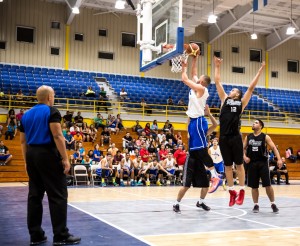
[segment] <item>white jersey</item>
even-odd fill
[[[128,161],[125,157],[124,159],[124,166],[130,169],[131,167],[131,161],[129,158]]]
[[[158,162],[155,166],[153,162],[149,163],[150,167],[148,168],[151,170],[158,170]]]
[[[101,167],[103,162],[104,164],[104,168],[109,168],[109,163],[105,157],[103,160],[102,158],[101,165]]]
[[[137,165],[136,165],[138,169],[141,169],[143,165],[143,161],[141,160],[138,162],[137,160],[135,161]]]
[[[222,162],[223,160],[219,146],[218,145],[216,149],[214,149],[214,146],[213,146],[209,148],[213,162],[214,163],[216,164]]]
[[[167,157],[165,160],[166,160],[166,170],[170,170],[174,169],[174,161],[175,163],[174,158],[173,159],[172,157],[170,161]]]
[[[188,109],[186,113],[190,118],[197,118],[201,116],[204,116],[204,110],[206,103],[207,99],[209,96],[209,94],[207,89],[206,87],[204,93],[199,99],[197,96],[194,90],[190,90],[189,97]]]

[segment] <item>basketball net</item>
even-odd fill
[[[171,72],[176,73],[182,72],[182,61],[187,62],[187,60],[189,56],[186,52],[185,50],[184,53],[176,57],[171,60],[172,64]]]

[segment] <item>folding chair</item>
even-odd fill
[[[83,165],[76,165],[74,168],[74,176],[76,185],[76,187],[78,182],[86,182],[88,186],[89,184],[88,175],[86,167]],[[77,177],[85,177],[85,179],[83,180],[78,180]]]
[[[98,165],[92,165],[91,168],[91,174],[90,172],[91,179],[91,183],[93,187],[95,185],[95,181],[97,182],[101,182],[101,169]],[[96,181],[96,177],[100,177],[99,178],[99,181]],[[100,172],[99,171],[99,170],[96,172],[97,169],[100,169]],[[100,174],[100,176],[99,176],[99,172]]]

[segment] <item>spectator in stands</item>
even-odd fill
[[[182,145],[178,145],[178,149],[176,150],[174,154],[174,158],[176,159],[177,164],[180,168],[182,171],[186,160],[187,154],[185,150],[183,150],[183,145],[181,144]]]
[[[89,142],[90,140],[90,129],[87,124],[86,122],[83,122],[82,126],[82,130],[81,133],[83,138],[82,141],[85,142]]]
[[[297,154],[296,155],[298,160],[300,160],[300,148],[298,151],[297,149]]]
[[[157,120],[153,120],[153,122],[151,126],[150,125],[151,135],[152,135],[154,139],[156,139],[158,134],[158,127]]]
[[[130,143],[132,143],[133,138],[131,137],[129,132],[126,132],[126,134],[122,139],[123,142],[122,143],[123,149],[127,149]]]
[[[70,156],[70,163],[73,164],[81,164],[83,159],[83,158],[80,153],[79,149],[77,150],[71,155]]]
[[[110,152],[113,158],[115,158],[113,157],[117,154],[118,148],[116,148],[115,143],[112,143],[110,149],[109,147],[108,152]]]
[[[177,144],[177,140],[175,136],[170,132],[167,132],[166,135],[166,139],[169,143],[173,145],[173,144]],[[170,138],[172,141],[173,142],[170,142]]]
[[[82,127],[83,122],[84,118],[81,116],[81,112],[79,111],[78,110],[77,116],[74,117],[74,121],[77,125],[78,127]]]
[[[6,165],[12,158],[13,157],[9,152],[9,151],[8,147],[5,146],[3,141],[1,139],[0,144],[0,166]]]
[[[169,96],[169,98],[167,100],[167,105],[174,105],[174,104],[173,100],[171,96]]]
[[[284,157],[280,158],[282,159],[282,166],[280,169],[277,164],[275,166],[273,170],[271,171],[270,172],[270,177],[272,181],[275,175],[277,176],[277,185],[280,185],[280,181],[281,175],[284,175],[285,177],[285,181],[287,185],[291,184],[289,182],[289,177],[287,168],[285,159]]]
[[[19,103],[20,102],[23,101],[23,96],[24,96],[21,89],[17,92],[15,99],[17,101],[18,101],[18,103],[17,103],[15,104],[17,105],[21,105],[21,103]]]
[[[159,160],[162,161],[166,159],[167,157],[168,151],[166,149],[164,144],[161,144],[158,154],[159,154]]]
[[[119,130],[124,130],[122,129],[126,130],[126,129],[123,124],[123,122],[120,115],[121,114],[117,114],[117,128],[119,128]]]
[[[16,115],[17,127],[21,126],[20,125],[20,122],[22,118],[22,117],[24,114],[24,109],[20,109],[20,112]]]
[[[149,137],[151,133],[150,124],[151,123],[146,123],[145,127],[142,132],[145,132],[145,134],[148,138]]]
[[[112,177],[113,185],[116,186],[117,186],[117,183],[115,182],[116,176],[117,175],[116,171],[113,167],[112,164],[113,158],[111,153],[109,152],[107,152],[106,157],[101,160],[100,163],[102,171],[101,176],[102,174],[102,177],[101,186],[106,187],[105,178]]]
[[[126,92],[124,87],[123,87],[120,92],[120,101],[123,102],[126,100],[127,96],[127,92]]]
[[[292,161],[292,162],[296,162],[297,161],[297,157],[293,155],[293,150],[290,146],[289,148],[287,148],[285,152],[286,154],[286,158]]]
[[[6,96],[5,95],[2,88],[0,88],[0,95],[1,105],[5,105],[7,103],[4,101],[8,99],[4,97]]]
[[[148,114],[152,114],[152,110],[150,108],[147,104],[144,98],[142,98],[140,103],[144,113],[145,112]]]
[[[2,137],[3,133],[3,125],[0,125],[0,139]]]
[[[16,116],[14,109],[10,109],[8,112],[7,122],[7,126],[9,126],[11,122],[12,121],[13,121],[15,126],[17,125]]]
[[[118,127],[118,121],[113,115],[109,123],[108,124],[108,130],[112,133],[116,134],[116,135],[118,134],[120,129]]]
[[[178,140],[182,140],[182,136],[180,131],[178,131],[177,134],[174,135],[174,138],[177,140],[175,141],[178,145]]]
[[[123,155],[122,155],[120,150],[119,149],[116,153],[116,154],[113,159],[113,165],[119,165],[122,159],[123,159]]]
[[[161,130],[161,131],[157,136],[159,144],[162,144],[160,143],[164,140],[162,139],[165,138],[165,135],[163,130]]]
[[[178,102],[177,105],[180,106],[186,106],[186,104],[183,99],[182,97]],[[185,108],[184,107],[184,109],[185,109]]]
[[[9,137],[11,141],[15,136],[17,132],[17,127],[18,126],[14,125],[14,120],[13,122],[12,120],[8,126],[7,131],[5,133],[5,140],[8,140]]]
[[[89,86],[85,94],[86,97],[95,97],[96,95],[96,94],[93,90],[91,86]]]
[[[34,102],[37,102],[36,97],[34,96],[32,91],[29,91],[29,93],[27,97],[25,99],[28,103],[27,102],[28,107],[32,107]]]
[[[96,127],[97,131],[100,126],[104,131],[105,124],[104,126],[103,117],[100,113],[98,113],[96,118],[94,118],[95,129]]]
[[[66,113],[63,117],[63,121],[66,125],[67,127],[71,127],[73,115],[73,112],[69,111],[66,111]]]
[[[103,131],[101,133],[101,146],[103,146],[105,142],[105,144],[109,143],[107,144],[111,145],[111,140],[110,133],[107,127],[105,127]]]
[[[93,156],[93,160],[95,164],[98,164],[100,162],[101,158],[101,153],[100,149],[99,144],[95,144],[94,147]]]
[[[75,143],[76,147],[78,144],[83,142],[83,138],[80,132],[81,131],[77,131],[75,135],[74,136]]]
[[[139,120],[136,120],[136,125],[133,126],[132,129],[134,132],[139,132],[137,131],[144,128],[140,125]]]
[[[90,134],[89,134],[91,142],[94,143],[96,141],[97,137],[97,132],[98,132],[96,128],[95,128],[93,124],[91,124],[89,130],[90,128]]]
[[[107,93],[104,89],[104,87],[101,87],[100,93],[99,93],[101,97],[102,95],[102,98],[105,98],[107,94]]]
[[[150,154],[147,149],[146,146],[145,142],[144,144],[143,142],[142,147],[139,153],[143,162],[148,162],[149,160]]]
[[[70,131],[67,131],[67,135],[65,137],[66,149],[69,150],[74,150],[75,148],[75,142],[74,138],[71,134]]]

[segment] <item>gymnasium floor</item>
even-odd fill
[[[207,212],[195,207],[199,194],[199,190],[191,188],[186,195],[181,204],[182,214],[175,214],[172,210],[172,205],[179,190],[179,186],[161,187],[105,187],[89,187],[82,185],[69,188],[69,211],[68,224],[71,232],[82,237],[82,245],[195,245],[209,245],[213,244],[230,245],[282,245],[300,245],[300,181],[291,181],[291,185],[274,186],[277,204],[280,210],[278,214],[273,214],[264,190],[260,189],[261,196],[260,203],[260,212],[256,214],[252,213],[253,204],[251,198],[251,191],[247,187],[245,203],[241,206],[228,207],[228,193],[220,187],[216,192],[207,196],[206,203],[213,209]],[[0,221],[1,225],[0,236],[0,245],[28,245],[29,239],[26,224],[26,205],[27,183],[1,183],[0,188],[1,206]],[[49,240],[45,245],[51,245],[52,237],[47,200],[45,200],[43,225]]]

